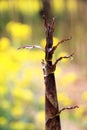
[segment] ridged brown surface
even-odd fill
[[[46,119],[45,130],[61,130],[60,119],[60,115],[58,116],[54,116],[58,113],[59,113],[58,103],[57,98],[56,86],[55,79],[54,70],[55,72],[55,67],[52,63],[53,52],[51,51],[52,49],[53,44],[53,40],[54,24],[54,20],[53,18],[52,22],[47,22],[46,18],[44,16],[44,23],[45,27],[46,39],[45,54],[45,62],[43,61],[44,63],[42,64],[43,68],[44,75],[45,87],[45,115]],[[52,118],[53,117],[55,118]]]

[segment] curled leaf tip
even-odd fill
[[[72,38],[72,36],[70,36],[69,39],[70,41]]]

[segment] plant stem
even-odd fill
[[[54,24],[54,18],[53,21],[51,23],[47,22],[46,18],[44,16],[44,23],[45,27],[46,39],[45,54],[45,63],[43,60],[42,63],[44,75],[45,87],[45,118],[46,116],[45,121],[45,130],[61,130],[60,119],[60,115],[56,116],[55,116],[58,112],[59,114],[59,109],[57,97],[56,85],[55,81],[55,77],[54,73],[56,66],[53,65],[52,62],[53,53],[51,53],[52,48],[53,44],[53,40]],[[50,119],[49,121],[50,117],[54,117],[54,116],[56,117],[51,120]]]

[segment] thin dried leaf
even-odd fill
[[[24,46],[17,48],[20,49],[31,49],[35,48],[40,49],[43,51],[45,50],[40,46],[36,45],[27,45],[29,46]]]

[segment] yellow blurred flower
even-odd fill
[[[3,99],[1,103],[0,104],[3,109],[7,109],[10,108],[10,104],[9,101],[8,101],[4,99]]]
[[[29,51],[29,53],[28,57],[30,61],[38,62],[39,61],[40,63],[41,59],[44,59],[44,52],[43,52],[40,50],[36,51],[32,50],[33,51]]]
[[[36,13],[40,10],[41,6],[41,2],[38,0],[28,0],[22,1],[24,0],[12,1],[7,1],[9,0],[5,1],[1,0],[3,1],[0,1],[0,11],[10,11],[8,10],[12,11],[12,8],[14,8],[24,14],[32,15]]]
[[[45,105],[45,96],[41,96],[39,99],[40,106],[41,105]]]
[[[17,105],[11,109],[11,113],[14,117],[21,116],[23,114],[23,110],[22,106],[19,106]]]
[[[61,67],[57,66],[55,73],[56,75],[60,75],[62,71]],[[57,78],[57,77],[56,76],[56,78]]]
[[[7,124],[7,119],[4,117],[0,117],[0,125],[3,125]]]
[[[16,52],[14,56],[15,56],[15,57],[21,64],[26,62],[27,60],[27,62],[30,61],[31,57],[30,56],[30,51],[26,49],[22,49],[20,50],[16,50]]]
[[[86,101],[87,101],[87,91],[86,91],[82,93],[82,99]]]
[[[55,37],[53,37],[53,46],[57,45],[57,44],[59,41],[59,39]]]
[[[6,68],[5,70],[6,64],[3,63],[3,61],[4,57],[2,54],[0,54],[0,58],[1,58],[0,61],[0,74],[1,72],[0,78],[0,82],[4,82],[6,75]],[[2,58],[1,56],[3,56]]]
[[[35,130],[36,127],[34,123],[27,123],[26,128],[26,130]]]
[[[32,102],[33,98],[33,94],[29,89],[27,90],[16,87],[13,89],[13,96],[15,96],[17,98],[31,102]]]
[[[14,130],[14,129],[17,130],[22,130],[26,129],[26,123],[19,121],[15,122],[11,122],[10,124],[10,127]]]
[[[45,38],[41,40],[41,43],[42,47],[45,47],[46,43],[46,39]]]
[[[76,12],[78,7],[77,6],[77,1],[75,0],[67,0],[66,3],[68,11],[72,13]]]
[[[15,108],[17,105],[19,107],[23,105],[23,101],[17,98],[14,100],[14,104]]]
[[[10,126],[12,130],[14,129],[17,130],[35,130],[36,127],[35,126],[33,123],[27,123],[20,121],[16,121],[18,122],[14,122],[10,123]]]
[[[65,106],[71,106],[73,102],[72,99],[69,98],[66,94],[62,93],[58,93],[57,97],[58,95],[58,100],[60,103],[61,104]]]
[[[23,1],[23,0],[14,1],[10,1],[6,0],[8,1],[0,1],[0,11],[9,11],[10,10],[11,12],[12,8],[12,7],[24,14],[32,15],[36,13],[40,10],[41,6],[41,2],[38,0],[27,0]]]
[[[26,1],[20,0],[15,2],[17,9],[23,13],[24,15],[24,13],[30,15],[32,15],[38,12],[40,9],[41,8],[40,5],[41,4],[40,1],[36,0],[26,0],[28,1],[24,0]],[[32,7],[33,7],[33,8],[32,9]]]
[[[44,58],[44,52],[40,51],[42,50],[35,51],[37,50],[30,50],[24,49],[22,50],[18,50],[18,52],[16,53],[19,61],[25,61],[23,60],[29,61],[30,65],[31,64],[33,60],[33,62],[40,61],[42,61],[40,60]]]
[[[66,86],[76,81],[77,80],[77,76],[76,73],[72,72],[68,73],[67,75],[63,76],[63,79],[62,77],[61,82],[62,86]]]
[[[10,45],[10,40],[8,38],[4,37],[3,36],[0,40],[0,50],[4,50],[9,49]]]
[[[7,87],[5,86],[0,86],[0,96],[4,96],[7,92]]]
[[[0,1],[0,12],[9,10],[9,5],[8,1]]]
[[[32,55],[33,61],[39,61],[44,58],[44,53],[42,51],[38,51],[37,53],[37,51],[33,51],[31,55]]]
[[[59,39],[55,37],[53,37],[53,46],[57,45],[57,44],[59,41]],[[46,43],[46,39],[45,38],[41,40],[41,43],[42,47],[45,47]]]
[[[64,4],[64,0],[58,0],[60,1],[54,0],[52,0],[52,6],[55,12],[62,13],[63,10],[64,12],[65,5]]]
[[[17,22],[12,21],[8,23],[6,27],[6,29],[11,35],[14,40],[16,39],[17,40],[21,41],[22,40],[26,40],[31,36],[32,30],[30,26],[26,24],[24,24]]]
[[[0,70],[2,74],[1,76],[0,74],[0,79],[3,80],[2,78],[4,77],[5,79],[5,75],[11,72],[12,72],[16,73],[19,69],[20,67],[18,61],[17,63],[17,59],[16,56],[17,58],[16,52],[12,51],[11,52],[11,47],[9,50],[5,52],[1,52],[0,55]],[[9,74],[8,76],[10,76]],[[15,53],[15,54],[14,55],[14,53]],[[3,76],[2,77],[2,75],[3,75]]]
[[[15,78],[14,85],[21,88],[26,88],[29,87],[30,78],[29,77],[30,77],[30,74],[29,77],[27,77],[28,75],[27,76],[25,75],[25,78],[23,79],[21,78],[21,79],[19,79],[17,77]],[[27,78],[26,77],[27,77]],[[17,79],[17,80],[16,80]]]
[[[36,124],[39,124],[41,129],[42,128],[43,128],[45,120],[45,112],[43,111],[41,111],[37,113],[36,118]]]
[[[80,106],[77,111],[77,109],[74,110],[74,114],[76,118],[82,118],[86,110],[85,106]]]

